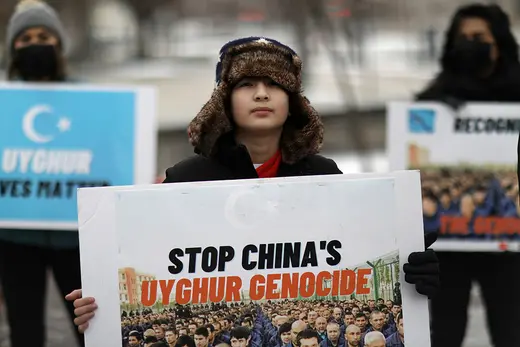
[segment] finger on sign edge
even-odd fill
[[[89,326],[88,322],[84,324],[83,324],[78,327],[78,331],[83,334]]]
[[[79,326],[84,324],[94,317],[94,313],[92,312],[91,312],[78,317],[74,319],[74,321],[75,325]]]
[[[90,297],[88,297],[84,298],[76,299],[74,302],[74,306],[75,308],[79,308],[90,304],[94,303],[94,299]]]
[[[82,290],[81,289],[78,289],[74,290],[65,296],[68,300],[72,300],[76,299],[81,298],[82,294]]]
[[[79,316],[78,317],[83,315],[94,311],[97,309],[97,305],[93,304],[90,304],[88,305],[76,308],[74,311],[75,316]]]

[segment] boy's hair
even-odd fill
[[[251,332],[249,328],[242,326],[238,327],[236,327],[231,330],[230,335],[230,339],[234,338],[239,339],[247,339],[251,336]]]
[[[129,337],[132,336],[132,337],[136,337],[139,341],[142,340],[141,334],[137,331],[132,331],[129,333]]]
[[[204,327],[200,327],[195,330],[194,335],[199,335],[203,336],[207,338],[209,337],[209,333],[208,328]]]
[[[319,335],[316,330],[310,329],[304,329],[306,330],[302,330],[297,336],[296,341],[297,346],[301,346],[301,340],[304,339],[316,338],[319,343]]]
[[[291,331],[291,323],[287,322],[282,324],[281,324],[278,330],[278,333],[281,337],[281,334],[286,333]]]

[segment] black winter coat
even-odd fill
[[[213,157],[207,157],[200,155],[194,156],[182,161],[170,168],[166,172],[166,178],[163,183],[187,182],[250,179],[258,178],[258,176],[246,147],[242,145],[235,145],[233,146],[227,146]],[[278,177],[317,175],[342,174],[334,161],[319,155],[310,155],[293,164],[281,163],[278,172]]]

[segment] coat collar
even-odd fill
[[[258,175],[246,147],[243,145],[236,143],[231,133],[219,138],[218,146],[218,150],[213,157],[220,163],[232,171],[236,179],[241,179],[258,178]],[[290,164],[282,161],[280,164],[277,177],[302,176],[305,171],[305,160],[300,160],[298,163]]]

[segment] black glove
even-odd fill
[[[465,106],[466,102],[460,99],[449,96],[446,96],[442,98],[441,101],[447,105],[456,113],[457,113]]]
[[[435,252],[431,249],[427,249],[436,241],[438,233],[433,232],[425,234],[425,245],[426,251],[422,252],[414,252],[409,255],[408,263],[404,265],[403,269],[405,273],[405,280],[407,283],[414,284],[418,293],[425,295],[430,299],[435,295],[440,284],[439,273],[440,273],[439,262]]]

